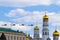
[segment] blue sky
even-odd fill
[[[14,30],[20,30],[20,31],[24,31],[25,33],[28,32],[30,34],[33,35],[33,29],[36,23],[37,23],[40,29],[40,35],[42,33],[42,28],[43,27],[42,24],[43,24],[43,21],[42,20],[43,20],[43,15],[44,15],[44,13],[46,11],[46,14],[49,16],[49,29],[50,31],[49,32],[50,32],[50,34],[52,36],[53,31],[55,30],[55,27],[57,27],[58,32],[60,30],[60,0],[0,0],[0,27],[4,27],[4,28],[10,28]],[[16,26],[10,26],[10,24],[16,24]],[[2,26],[3,24],[9,24],[7,26]],[[28,26],[28,25],[33,24],[34,26]],[[20,24],[26,24],[24,26],[22,26]],[[36,20],[38,21],[36,22]],[[18,26],[19,24],[20,26]],[[18,27],[17,27],[18,26]],[[28,29],[27,29],[28,28]]]

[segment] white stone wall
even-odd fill
[[[19,33],[8,33],[4,32],[4,36],[5,35],[7,40],[25,40],[25,36],[20,34],[19,36]],[[2,33],[3,32],[0,32],[0,37]]]
[[[53,40],[59,40],[59,36],[53,36]]]

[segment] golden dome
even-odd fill
[[[46,16],[46,11],[45,14],[43,17],[44,18],[48,18],[47,14]]]
[[[28,40],[28,34],[26,34],[26,40]]]
[[[59,36],[59,32],[56,30],[53,32],[53,36]]]
[[[26,38],[28,38],[28,34],[26,34]]]
[[[39,30],[38,26],[36,26],[35,25],[34,30]]]

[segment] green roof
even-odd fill
[[[21,31],[19,32],[17,29],[17,31],[7,28],[0,28],[0,31],[9,32],[13,32],[20,33],[24,33]]]

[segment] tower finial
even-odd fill
[[[34,29],[35,30],[39,30],[38,24],[38,20],[36,18],[36,23]]]
[[[55,30],[57,30],[57,26],[55,26]]]
[[[47,14],[46,16],[46,11],[44,12],[45,16],[44,14],[43,19],[48,18]]]
[[[37,27],[37,22],[38,22],[36,18],[36,25]]]
[[[37,27],[38,23],[38,17],[36,15],[36,22],[35,20],[36,24],[35,24]]]
[[[45,16],[46,14],[46,8],[45,10]]]
[[[45,14],[46,16],[46,12],[45,10]]]

